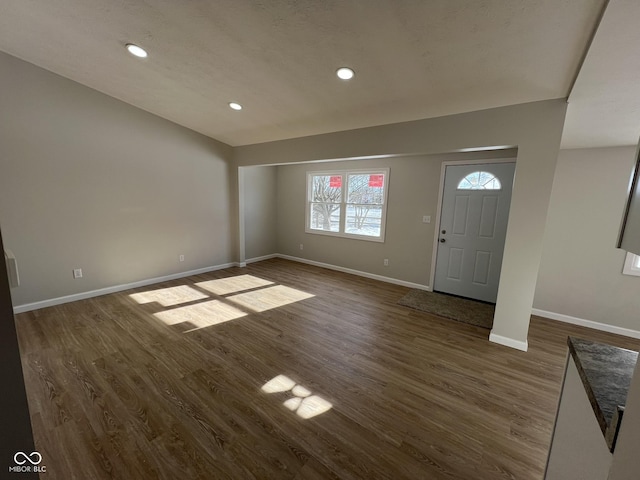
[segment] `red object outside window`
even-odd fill
[[[382,187],[383,185],[384,175],[380,174],[369,175],[369,181],[368,183],[369,187]]]

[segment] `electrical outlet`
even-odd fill
[[[73,272],[73,277],[74,279],[78,279],[83,277],[83,274],[82,269],[78,268],[80,269],[74,269]]]
[[[385,266],[389,266],[389,261],[388,259],[384,259],[383,261],[383,265]]]
[[[303,250],[303,245],[302,242],[299,246],[300,250]]]
[[[184,262],[185,258],[185,256],[183,255],[179,255],[179,260],[180,262]]]
[[[427,223],[427,224],[431,222],[431,217],[427,215],[423,216],[423,223]]]

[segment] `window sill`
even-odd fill
[[[371,242],[384,243],[384,233],[379,237],[375,237],[363,235],[349,234],[337,232],[330,232],[319,230],[309,229],[305,229],[305,233],[330,237],[347,238],[347,239],[367,241]]]

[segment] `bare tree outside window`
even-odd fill
[[[311,228],[329,231],[339,231],[339,221],[342,193],[342,177],[339,175],[314,175],[312,179],[311,205],[312,209],[311,216]]]
[[[310,233],[323,233],[364,238],[375,241],[384,241],[384,231],[386,192],[388,177],[388,169],[368,171],[348,171],[308,173],[307,204],[307,220],[306,231]]]
[[[383,183],[376,181],[372,181],[372,177],[379,177],[368,174],[352,174],[348,175],[347,222],[347,232],[365,235],[380,236],[381,207],[383,202]]]

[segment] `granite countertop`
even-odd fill
[[[575,363],[598,422],[611,452],[613,452],[629,388],[638,356],[638,352],[572,337],[568,337],[568,344],[570,353]]]

